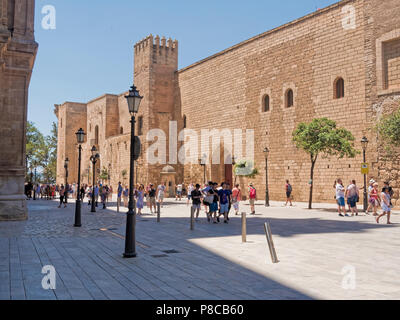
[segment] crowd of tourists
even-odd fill
[[[219,223],[222,216],[224,223],[228,223],[232,207],[236,215],[239,213],[239,207],[242,200],[242,191],[239,185],[231,186],[228,182],[216,183],[211,181],[203,185],[192,183],[187,185],[183,183],[175,186],[175,202],[187,198],[187,206],[191,201],[195,212],[196,221],[198,220],[202,207],[209,223]],[[387,216],[387,223],[391,224],[390,219],[392,206],[392,198],[394,194],[393,188],[386,181],[381,189],[376,181],[371,179],[367,190],[368,198],[368,207],[366,212],[369,216],[371,211],[379,224],[382,217]],[[38,184],[26,183],[25,188],[25,193],[28,199],[41,199],[52,200],[59,196],[59,208],[67,206],[69,196],[76,198],[77,184],[58,185],[52,184]],[[344,186],[342,179],[337,179],[334,184],[335,194],[335,199],[337,203],[339,216],[344,217],[359,216],[357,205],[360,201],[360,192],[363,188],[358,187],[355,180],[351,180],[348,185]],[[147,185],[136,184],[133,191],[133,195],[138,215],[142,214],[144,206],[150,209],[151,214],[156,213],[158,202],[162,208],[166,197],[167,187],[165,182],[157,186],[151,183]],[[87,197],[90,206],[94,195],[95,206],[97,207],[99,199],[104,210],[112,199],[113,187],[99,183],[94,186],[83,184],[80,191],[82,201]],[[129,203],[129,188],[119,181],[117,189],[117,209],[118,213],[121,206],[128,207]],[[251,182],[246,190],[252,215],[255,215],[255,203],[257,199],[256,189]],[[285,186],[286,202],[283,206],[293,206],[293,187],[287,179]],[[378,214],[379,207],[383,213]]]
[[[369,182],[367,193],[368,197],[368,206],[366,212],[367,216],[371,210],[376,218],[376,222],[379,223],[381,218],[386,215],[387,217],[387,224],[391,224],[390,220],[391,212],[393,206],[391,201],[394,194],[393,188],[389,184],[389,182],[384,182],[383,188],[379,189],[379,185],[375,180],[371,179]],[[337,179],[334,184],[335,191],[335,196],[338,206],[338,212],[341,217],[359,215],[357,205],[360,200],[360,190],[356,184],[356,180],[351,180],[346,188],[344,185],[342,179]],[[379,206],[382,210],[382,214],[378,214],[378,210]],[[348,206],[348,210],[346,210],[346,202]]]

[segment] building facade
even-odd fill
[[[239,182],[244,189],[251,180],[258,189],[259,198],[263,198],[266,177],[264,147],[270,148],[268,171],[271,199],[281,200],[285,199],[284,180],[289,179],[293,185],[294,199],[300,201],[307,201],[309,192],[310,160],[306,153],[297,149],[292,141],[292,133],[298,123],[321,117],[328,117],[352,132],[356,139],[355,147],[361,151],[361,138],[366,135],[370,142],[367,153],[367,160],[371,168],[369,176],[381,181],[389,180],[396,190],[395,203],[399,204],[399,159],[384,160],[378,137],[373,128],[379,117],[400,107],[400,8],[397,0],[345,0],[245,41],[178,71],[178,42],[150,35],[134,46],[134,83],[144,97],[137,119],[137,132],[142,142],[142,155],[137,164],[137,183],[167,183],[172,191],[176,183],[203,182],[203,169],[197,157],[206,153],[205,180]],[[110,176],[105,183],[116,186],[119,181],[128,184],[130,139],[130,121],[124,94],[118,95],[106,95],[84,104],[67,102],[55,107],[59,122],[59,137],[57,182],[64,182],[63,160],[68,156],[71,161],[69,182],[76,182],[77,150],[74,133],[81,127],[88,133],[87,142],[84,146],[84,162],[82,174],[90,179],[90,149],[95,144],[100,151],[101,159],[96,170],[106,172]],[[314,181],[314,200],[324,202],[334,202],[333,182],[340,176],[346,182],[355,178],[360,185],[363,179],[361,172],[362,154],[353,159],[320,158],[316,165]],[[242,130],[242,141],[248,129],[254,130],[254,163],[260,173],[253,178],[233,177],[232,156],[237,161],[246,158],[245,147],[231,150],[232,140],[236,141],[236,133],[208,146],[203,138],[203,131],[217,129],[224,136],[224,130]],[[197,156],[188,163],[179,162],[181,151],[190,158],[192,149],[198,149]],[[154,154],[154,143],[165,140],[166,148],[160,148]],[[153,163],[148,154],[164,159],[161,163]],[[165,135],[157,135],[153,129],[161,129]],[[212,157],[220,162],[210,163]]]
[[[26,197],[24,193],[25,167],[26,163],[25,155],[28,89],[38,46],[34,38],[34,0],[0,0],[0,7],[0,126],[0,220],[25,220],[27,216]]]

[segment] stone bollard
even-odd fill
[[[272,238],[272,234],[269,223],[267,221],[264,225],[264,229],[265,231],[268,244],[271,256],[272,262],[274,263],[278,263],[279,261],[277,257],[276,251],[274,245],[273,239]]]
[[[194,217],[195,209],[192,205],[191,207],[191,211],[190,222],[190,230],[194,230]]]
[[[158,201],[157,203],[157,223],[160,223],[160,211],[161,205]]]
[[[247,227],[246,216],[246,212],[242,212],[242,243],[246,243],[247,241]]]

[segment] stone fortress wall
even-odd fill
[[[138,162],[138,183],[169,181],[172,188],[175,183],[203,182],[203,169],[198,163],[181,165],[166,151],[165,157],[170,166],[148,164],[145,155],[151,143],[144,141],[149,129],[160,128],[166,133],[167,145],[175,143],[169,139],[169,120],[178,121],[178,131],[183,129],[195,131],[200,138],[202,129],[254,129],[255,139],[254,159],[260,175],[250,180],[236,178],[244,189],[251,180],[257,187],[259,199],[263,198],[265,190],[265,171],[264,146],[270,149],[268,169],[271,199],[284,200],[284,181],[289,178],[293,185],[295,200],[308,200],[310,160],[304,152],[296,149],[291,140],[292,133],[298,123],[317,117],[327,117],[336,121],[338,126],[348,128],[355,136],[357,149],[361,150],[360,140],[365,135],[370,141],[367,154],[371,169],[370,176],[380,181],[389,180],[396,189],[396,201],[399,206],[398,179],[399,161],[383,161],[377,135],[371,129],[379,116],[398,108],[400,100],[400,8],[396,0],[345,0],[243,42],[178,71],[178,42],[150,36],[137,43],[134,48],[135,58],[134,77],[136,86],[144,97],[137,120],[141,118],[142,157]],[[101,155],[100,167],[110,167],[110,181],[114,188],[119,181],[123,181],[122,170],[127,170],[129,176],[130,125],[124,93],[118,96],[107,95],[90,102],[80,109],[80,120],[74,119],[77,109],[71,102],[57,108],[59,121],[66,121],[74,132],[81,126],[88,132],[84,155],[83,173],[89,166],[89,150],[94,143],[97,125],[98,129],[98,144]],[[334,201],[333,181],[340,176],[346,185],[350,179],[356,179],[360,186],[363,180],[360,170],[362,154],[353,159],[320,158],[315,169],[314,201]],[[206,165],[206,180],[221,181],[225,180],[236,181],[232,174],[232,166],[228,164]],[[65,139],[61,130],[59,134],[59,162],[66,158],[76,159],[77,146]],[[229,159],[235,154],[224,154],[225,145],[221,144],[220,149],[209,150],[209,157],[219,153],[221,159]],[[337,99],[335,90],[338,79],[344,79],[344,97]],[[293,92],[293,106],[287,107],[289,89]],[[58,167],[58,181],[63,182],[63,167]],[[70,182],[76,181],[76,170],[70,169]],[[264,105],[268,95],[269,111],[264,111]]]

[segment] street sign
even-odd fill
[[[361,168],[361,172],[364,176],[365,175],[369,174],[369,165],[366,163],[362,163]]]

